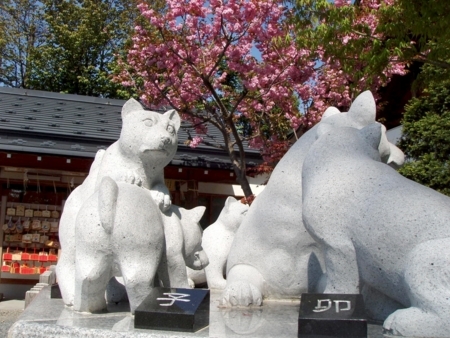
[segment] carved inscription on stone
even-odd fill
[[[313,310],[313,312],[323,312],[327,311],[331,309],[333,302],[335,305],[335,312],[338,313],[342,311],[347,311],[351,310],[351,302],[347,300],[340,300],[322,299],[318,299],[317,301],[317,305]]]
[[[189,294],[177,293],[164,293],[162,294],[169,297],[165,298],[157,298],[157,300],[166,300],[170,302],[168,303],[161,303],[158,305],[163,306],[172,306],[176,301],[185,302],[190,302],[190,300],[185,298],[189,297]]]

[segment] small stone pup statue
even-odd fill
[[[207,255],[201,245],[203,232],[199,222],[203,215],[205,210],[205,206],[199,206],[189,210],[173,205],[172,205],[168,212],[164,212],[163,216],[166,246],[158,271],[159,280],[163,287],[192,288],[188,280],[187,269],[202,270],[210,263]]]
[[[214,289],[223,289],[226,285],[226,280],[224,278],[228,254],[236,232],[245,216],[250,206],[230,196],[226,200],[223,208],[217,220],[203,231],[202,246],[208,256],[209,264],[204,270],[193,271],[188,269],[188,275],[195,284],[200,284],[206,281],[209,288]]]

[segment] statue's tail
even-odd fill
[[[111,177],[105,176],[102,180],[99,187],[98,199],[99,211],[100,220],[101,224],[107,233],[112,233],[114,222],[115,217],[117,200],[119,189],[117,184]]]

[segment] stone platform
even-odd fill
[[[25,310],[9,331],[9,338],[52,337],[92,337],[99,338],[106,337],[161,338],[204,337],[225,338],[244,337],[267,338],[271,337],[284,338],[292,338],[297,337],[297,324],[299,313],[299,302],[266,301],[262,307],[232,309],[220,307],[220,300],[221,292],[211,292],[210,315],[210,326],[194,333],[186,332],[176,332],[152,330],[134,329],[134,318],[129,312],[128,304],[111,304],[108,308],[109,313],[93,314],[85,314],[75,313],[65,307],[61,299],[50,299],[50,287],[44,287],[43,289]],[[381,325],[368,324],[368,338],[378,338],[389,337],[382,334],[382,329]]]

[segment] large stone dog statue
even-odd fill
[[[169,191],[164,184],[163,169],[171,161],[177,150],[177,134],[180,124],[180,119],[177,113],[172,110],[162,114],[145,110],[135,99],[130,99],[124,105],[122,111],[123,124],[120,138],[105,151],[101,150],[97,154],[85,181],[71,193],[64,206],[64,211],[61,216],[59,233],[62,249],[60,258],[57,265],[57,273],[59,284],[64,301],[67,306],[73,304],[75,272],[75,222],[78,214],[84,202],[97,190],[102,178],[107,176],[118,182],[128,182],[149,189],[160,210],[165,211],[169,210],[171,203]]]
[[[358,95],[347,113],[341,113],[336,108],[330,107],[324,114],[321,122],[306,133],[295,143],[276,166],[265,189],[255,199],[236,234],[227,262],[227,285],[223,295],[224,304],[245,306],[253,304],[261,304],[263,298],[297,298],[303,293],[313,289],[322,274],[318,261],[322,260],[322,253],[302,224],[302,187],[301,172],[304,159],[309,149],[316,139],[316,130],[319,125],[325,123],[336,126],[348,126],[360,129],[375,121],[376,107],[372,94],[368,91]],[[404,157],[403,153],[396,147],[388,142],[385,137],[380,145],[383,149],[383,160],[393,165],[402,165]]]
[[[317,131],[319,138],[312,146],[304,160],[302,176],[303,188],[303,221],[307,230],[322,247],[325,253],[326,279],[325,293],[359,293],[363,282],[365,288],[374,289],[377,296],[378,308],[393,308],[393,304],[406,308],[395,311],[384,321],[384,330],[395,335],[421,337],[450,337],[450,198],[435,191],[405,178],[381,161],[379,147],[383,132],[382,126],[375,123],[360,130],[352,128],[332,128],[323,124]],[[371,300],[368,300],[369,312],[378,310],[370,309]]]

